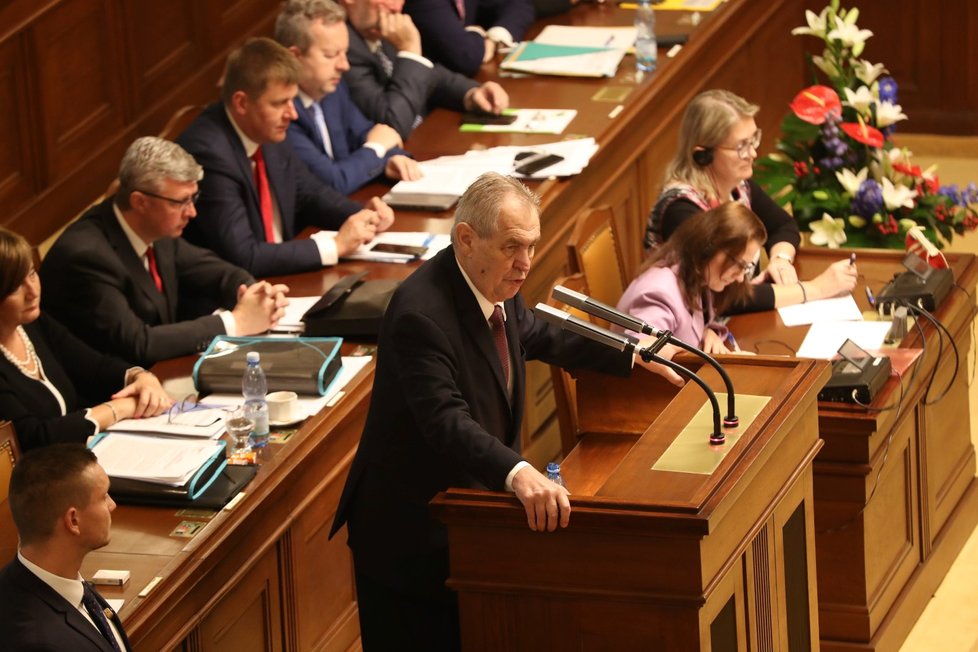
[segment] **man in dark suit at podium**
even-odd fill
[[[630,373],[632,357],[536,319],[517,293],[527,276],[540,233],[538,199],[517,180],[490,173],[480,177],[459,200],[452,236],[454,244],[417,269],[397,290],[385,315],[379,338],[377,368],[366,426],[339,504],[332,534],[347,522],[355,567],[362,640],[365,651],[395,649],[453,650],[459,647],[458,613],[455,595],[445,587],[448,569],[446,529],[428,513],[428,502],[448,486],[512,491],[524,505],[530,529],[550,532],[569,523],[570,506],[565,489],[553,483],[522,459],[518,451],[525,392],[525,359],[538,359],[568,368],[588,368],[624,376]],[[656,364],[649,367],[681,385],[679,377]]]
[[[297,116],[292,102],[298,91],[299,64],[289,51],[269,38],[253,38],[229,56],[222,84],[222,101],[209,106],[176,140],[202,164],[206,173],[201,185],[200,216],[188,229],[184,237],[261,277],[309,271],[330,265],[389,226],[394,220],[393,210],[378,198],[372,198],[366,209],[313,176],[285,141],[288,126]],[[321,228],[308,239],[294,239],[306,227]]]
[[[129,651],[130,646],[121,622],[109,605],[79,574],[85,555],[109,543],[111,518],[115,503],[108,494],[109,479],[92,452],[80,444],[57,444],[28,451],[15,465],[10,479],[9,505],[20,539],[18,555],[0,571],[0,647],[6,650],[58,650],[114,652]]]
[[[509,106],[509,98],[503,87],[493,81],[479,83],[469,77],[453,71],[422,56],[421,37],[410,16],[401,12],[402,0],[342,0],[348,12],[350,70],[343,75],[355,102],[369,119],[392,126],[406,140],[412,131],[432,109],[441,107],[456,111],[477,111],[498,114]]]
[[[284,312],[286,286],[258,282],[246,271],[223,260],[210,251],[191,245],[179,237],[195,216],[201,167],[181,146],[161,138],[143,136],[130,145],[120,165],[118,193],[89,210],[60,236],[41,264],[42,307],[96,349],[147,367],[162,359],[190,354],[205,347],[216,334],[253,335],[272,327]]]

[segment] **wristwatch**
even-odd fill
[[[790,264],[793,264],[794,258],[788,254],[781,252],[774,254],[774,258],[779,258],[785,260]]]

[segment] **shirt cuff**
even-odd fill
[[[317,246],[321,259],[321,263],[324,267],[335,265],[338,261],[338,252],[335,241],[337,234],[335,231],[319,231],[309,236]]]
[[[233,337],[237,335],[237,331],[236,320],[231,311],[225,310],[219,310],[217,313],[224,325],[225,333],[229,336]]]
[[[465,26],[465,31],[472,32],[479,34],[482,38],[487,38],[487,34],[485,30],[481,26],[475,25]]]
[[[518,462],[508,474],[505,480],[505,487],[506,491],[512,492],[513,490],[512,481],[516,474],[522,469],[530,465],[527,461],[523,460],[523,461]]]
[[[372,150],[377,156],[377,157],[382,159],[386,155],[387,151],[383,146],[378,143],[368,142],[363,144],[363,148]]]
[[[413,60],[429,68],[433,68],[433,64],[430,60],[425,57],[411,52],[405,51],[399,51],[397,55],[400,58],[404,58]]]
[[[507,47],[512,47],[514,44],[514,40],[512,35],[506,28],[499,26],[495,26],[490,28],[486,34],[490,39]]]

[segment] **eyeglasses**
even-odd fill
[[[186,210],[190,206],[196,204],[200,196],[200,191],[196,192],[186,199],[181,200],[168,197],[143,190],[139,190],[142,194],[168,202],[178,207],[182,210]]]
[[[169,410],[167,420],[168,424],[175,425],[203,427],[209,427],[224,417],[224,410],[222,406],[211,405],[198,402],[198,395],[190,394],[181,401],[174,403]]]
[[[723,149],[735,151],[741,160],[749,160],[751,153],[751,149],[756,151],[760,146],[762,135],[762,130],[758,129],[753,136],[740,142],[736,145],[731,147],[727,146],[717,146],[717,149]]]
[[[749,262],[737,259],[729,255],[726,255],[732,266],[738,267],[743,275],[748,279],[753,277],[753,274],[756,267],[756,262],[753,261]]]

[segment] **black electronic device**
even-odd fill
[[[934,269],[923,258],[911,252],[904,257],[902,264],[908,271],[895,275],[877,296],[876,301],[881,315],[890,316],[896,306],[906,303],[933,312],[948,293],[953,285],[953,273],[948,269]]]
[[[428,251],[428,247],[424,246],[409,245],[403,244],[381,242],[373,245],[369,250],[384,253],[388,253],[397,254],[419,258],[425,255]]]
[[[493,114],[488,112],[475,111],[473,112],[467,112],[463,114],[461,120],[462,124],[489,125],[504,126],[513,124],[519,116],[514,113]]]
[[[841,358],[833,363],[832,376],[817,396],[819,400],[832,402],[870,404],[891,374],[891,364],[889,358],[873,356],[853,342],[847,339],[840,348],[838,352]]]
[[[517,153],[514,158],[515,162],[515,172],[525,176],[531,176],[536,173],[559,162],[564,160],[562,156],[544,152],[525,151]]]

